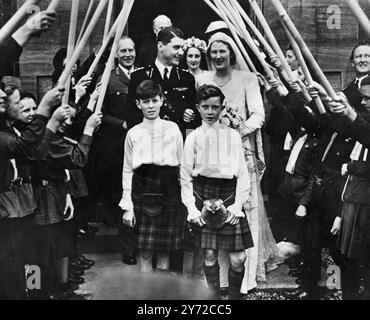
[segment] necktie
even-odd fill
[[[293,148],[289,158],[288,161],[285,171],[291,174],[294,174],[294,171],[297,160],[300,153],[307,139],[308,135],[306,134],[305,134],[298,139]]]
[[[164,71],[164,77],[163,77],[165,81],[168,81],[169,80],[168,71],[169,71],[168,68],[165,68]]]
[[[324,162],[326,159],[327,155],[331,148],[338,134],[337,132],[334,132],[332,135],[330,142],[329,142],[322,158],[322,162]]]
[[[360,81],[357,77],[354,83],[359,89],[360,86]]]

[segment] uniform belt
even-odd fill
[[[5,193],[14,189],[15,186],[20,186],[31,183],[31,178],[29,177],[25,178],[19,177],[17,179],[11,182],[10,183],[9,185],[1,189],[0,188],[0,193]]]
[[[34,184],[40,186],[47,186],[58,183],[58,182],[62,182],[65,180],[49,180],[39,179],[35,181],[34,180]]]
[[[314,182],[318,185],[320,186],[324,184],[331,183],[338,177],[342,175],[339,173],[340,174],[333,175],[325,178],[321,178],[315,175],[314,178],[315,179]]]

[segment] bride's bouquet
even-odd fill
[[[220,117],[220,123],[231,128],[236,130],[240,132],[241,128],[243,127],[243,123],[244,121],[242,118],[235,109],[227,105],[226,105]]]

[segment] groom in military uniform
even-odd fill
[[[128,92],[127,124],[129,128],[141,122],[143,117],[135,102],[135,92],[138,85],[143,81],[149,79],[153,80],[161,85],[165,96],[165,100],[161,110],[160,118],[169,120],[177,123],[184,137],[187,129],[195,129],[201,122],[198,112],[195,107],[195,79],[189,72],[178,67],[180,60],[184,54],[183,49],[184,40],[182,31],[176,28],[170,27],[161,30],[158,34],[157,41],[158,53],[154,64],[137,70],[132,75]]]

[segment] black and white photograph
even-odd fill
[[[228,317],[236,313],[236,307],[247,310],[252,301],[287,301],[370,300],[370,162],[368,152],[370,145],[370,0],[0,0],[0,301],[108,301],[135,301],[130,310],[136,319],[175,318],[211,315]]]

